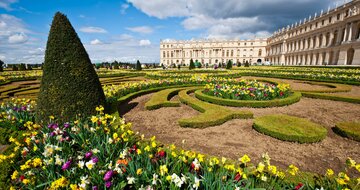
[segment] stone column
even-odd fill
[[[323,33],[322,39],[323,37],[321,46],[324,47],[325,47],[327,43],[326,40],[326,34],[324,35]]]
[[[319,41],[320,36],[318,34],[316,37],[316,43],[315,48],[319,48],[320,47],[319,43],[320,45],[320,39]]]
[[[347,23],[345,27],[345,31],[344,38],[343,37],[342,42],[346,42],[347,41],[348,29],[348,25]]]
[[[353,24],[352,22],[349,26],[349,29],[347,41],[351,41],[352,40],[353,30]]]
[[[319,61],[318,59],[318,65],[322,65],[323,61],[323,53],[319,53],[319,59],[318,57]]]
[[[301,65],[305,65],[306,61],[306,57],[305,53],[302,57]]]
[[[316,61],[317,61],[316,57],[316,53],[314,53],[313,56],[312,61],[312,65],[316,65]]]

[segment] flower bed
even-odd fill
[[[281,84],[261,83],[254,80],[241,80],[236,83],[210,83],[205,86],[203,93],[207,95],[226,99],[239,100],[272,100],[276,98],[287,98],[290,94],[290,84],[285,84],[279,83]]]
[[[6,153],[0,156],[0,166],[1,172],[0,188],[23,189],[128,189],[182,189],[246,189],[259,188],[282,189],[293,189],[322,187],[328,189],[356,188],[360,180],[350,179],[348,172],[356,170],[360,171],[360,164],[349,158],[347,162],[346,172],[342,172],[337,175],[329,168],[325,176],[316,176],[322,179],[314,184],[301,177],[301,173],[296,166],[292,165],[286,170],[282,170],[271,164],[269,156],[264,153],[260,162],[256,164],[251,163],[250,157],[246,155],[239,158],[239,162],[222,158],[208,156],[198,153],[177,148],[173,145],[165,146],[159,144],[154,137],[148,140],[134,133],[131,129],[131,124],[103,113],[103,107],[97,107],[98,114],[90,117],[64,123],[57,123],[55,118],[50,117],[48,125],[40,126],[32,122],[29,116],[21,121],[19,115],[10,115],[11,117],[3,117],[3,121],[11,122],[15,125],[25,123],[26,132],[18,138],[10,138],[11,146]],[[15,107],[10,102],[5,109],[11,110]],[[23,111],[32,116],[32,107]]]

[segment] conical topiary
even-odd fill
[[[96,73],[85,49],[76,32],[68,19],[64,14],[57,12],[54,17],[48,38],[45,56],[45,61],[43,65],[43,73],[37,105],[37,120],[40,122],[48,121],[48,117],[51,115],[55,116],[59,121],[65,122],[75,118],[78,115],[87,116],[96,112],[95,108],[100,105],[106,105],[105,96],[98,77]]]

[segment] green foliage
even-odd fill
[[[19,66],[19,71],[25,71],[26,69],[26,67],[24,63],[21,63]]]
[[[254,129],[261,133],[263,133],[270,136],[281,140],[294,142],[305,143],[309,143],[318,142],[322,140],[326,137],[327,133],[326,129],[320,125],[312,122],[306,119],[292,116],[279,114],[273,115],[268,115],[256,118],[253,125]]]
[[[344,92],[349,92],[353,89],[352,88],[350,85],[340,84],[327,83],[321,82],[304,82],[304,83],[313,85],[317,85],[326,87],[328,88],[320,89],[314,89],[304,90],[300,90],[301,92],[318,93],[327,93]]]
[[[241,62],[237,62],[237,67],[241,67]]]
[[[340,135],[341,136],[349,138],[360,142],[360,123],[358,122],[339,122],[341,123],[337,123],[335,127],[333,128],[334,132]]]
[[[195,65],[193,59],[190,59],[189,70],[195,69]]]
[[[230,59],[227,63],[226,69],[231,69],[232,67],[232,61]]]
[[[12,65],[12,71],[18,71],[19,69],[16,65]]]
[[[143,70],[142,69],[141,64],[139,60],[137,60],[136,66],[136,70],[139,71]]]
[[[244,119],[253,118],[253,114],[249,111],[235,111],[225,108],[221,106],[215,105],[205,102],[203,102],[187,94],[194,91],[199,88],[189,88],[179,92],[179,97],[181,102],[190,106],[194,109],[198,111],[202,112],[202,114],[195,116],[191,118],[184,119],[180,119],[178,122],[181,127],[202,128],[219,125],[229,120],[238,118]]]
[[[246,61],[244,65],[244,67],[249,67],[250,65],[248,61]]]
[[[3,67],[5,63],[1,60],[0,61],[0,72],[3,72]]]
[[[176,95],[181,90],[183,90],[183,88],[174,88],[172,89],[168,89],[160,91],[154,94],[148,102],[146,102],[145,107],[148,110],[153,110],[158,109],[162,107],[178,107],[180,106],[180,102],[173,101],[169,101],[172,97]]]
[[[305,97],[319,99],[331,100],[336,101],[340,101],[344,102],[355,103],[360,104],[360,97],[353,97],[345,95],[328,94],[320,93],[306,93],[302,92],[302,95]]]
[[[266,107],[277,107],[289,105],[297,102],[300,101],[301,97],[301,93],[299,92],[295,92],[293,93],[288,97],[281,99],[266,100],[262,101],[258,100],[238,100],[226,99],[208,95],[203,93],[202,90],[198,90],[194,92],[196,97],[197,98],[204,101],[216,104],[221,105],[236,107],[251,107],[255,108]]]
[[[68,121],[75,118],[79,114],[83,116],[90,115],[95,113],[95,108],[99,105],[106,105],[105,96],[99,80],[87,53],[77,34],[69,21],[65,15],[57,12],[54,17],[49,34],[45,56],[45,61],[43,65],[43,73],[37,107],[37,119],[39,122],[47,120],[49,115],[54,115],[60,121]]]

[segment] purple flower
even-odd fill
[[[111,179],[113,175],[113,171],[111,170],[109,170],[109,171],[105,173],[103,180],[106,181],[112,180]]]
[[[56,133],[55,132],[51,132],[50,135],[52,137],[56,135]]]
[[[64,129],[68,128],[70,125],[69,123],[64,123]]]
[[[21,111],[26,111],[27,107],[26,106],[22,106],[21,109]]]
[[[111,181],[107,181],[105,184],[106,188],[110,188],[112,184]]]
[[[96,163],[99,161],[97,157],[92,157],[91,161],[92,160],[95,164]]]
[[[86,153],[85,156],[86,159],[88,159],[94,154],[90,151]]]
[[[93,190],[98,190],[98,187],[97,186],[93,186],[92,189]]]
[[[66,170],[70,168],[71,164],[71,160],[67,161],[62,167],[62,170]]]

